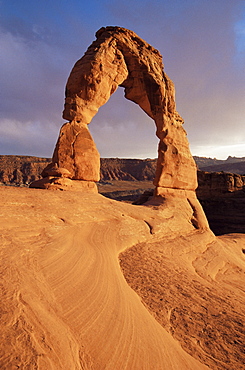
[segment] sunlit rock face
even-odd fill
[[[133,32],[120,27],[106,27],[99,30],[96,34],[97,38],[88,49],[84,56],[75,64],[67,81],[65,106],[63,114],[63,118],[69,121],[72,126],[76,122],[77,127],[89,124],[100,107],[107,102],[113,92],[121,85],[125,90],[125,97],[139,105],[155,122],[157,135],[160,140],[159,144],[157,168],[154,183],[157,188],[173,188],[189,190],[195,190],[197,186],[196,171],[196,166],[190,153],[185,131],[182,126],[183,120],[176,110],[174,84],[164,72],[161,54],[150,45],[140,38]],[[81,155],[82,147],[78,152],[71,147],[76,139],[75,135],[68,150],[67,143],[63,146],[58,142],[59,149],[56,153],[56,160],[61,150],[71,151],[67,158],[67,163],[73,161],[77,161],[77,157]],[[77,170],[77,174],[73,173],[74,178],[85,180],[84,175],[81,179],[80,173],[85,171]],[[91,154],[88,165],[95,165]],[[97,171],[99,175],[99,163],[97,163]],[[63,161],[62,166],[66,167]],[[84,153],[88,150],[84,148]],[[92,171],[96,171],[95,166]]]
[[[41,187],[47,189],[66,189],[79,187],[84,191],[96,191],[96,183],[100,177],[100,157],[95,144],[88,130],[88,125],[100,107],[106,103],[119,86],[124,88],[126,98],[136,103],[146,114],[152,118],[156,126],[156,134],[159,140],[158,156],[154,181],[155,189],[154,197],[161,200],[174,196],[187,199],[193,210],[194,218],[199,218],[199,226],[207,227],[206,219],[196,198],[197,176],[196,166],[189,149],[189,145],[183,125],[183,120],[176,110],[174,84],[164,72],[162,57],[159,52],[131,31],[120,27],[102,27],[96,34],[96,39],[91,45],[81,59],[76,62],[67,81],[65,102],[63,117],[68,122],[63,125],[53,154],[52,162],[43,173],[44,178],[37,183],[33,182],[32,187]],[[53,176],[58,173],[62,175]]]
[[[73,179],[89,181],[99,181],[100,157],[99,153],[88,129],[88,125],[86,123],[74,121],[66,123],[61,127],[60,133],[54,152],[52,159],[53,163],[57,163],[59,167],[65,167],[71,174],[70,178]]]

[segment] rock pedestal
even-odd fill
[[[81,122],[72,121],[66,123],[62,126],[52,159],[52,163],[47,166],[42,173],[43,179],[36,181],[31,184],[31,187],[36,187],[55,190],[60,189],[64,190],[73,189],[93,192],[97,192],[97,187],[95,183],[100,180],[100,157],[95,144],[89,132],[87,125]]]

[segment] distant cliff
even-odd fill
[[[32,182],[41,178],[41,173],[43,170],[51,160],[50,158],[43,158],[28,156],[0,155],[0,183],[8,185],[15,185],[19,186],[24,185],[28,185]],[[112,180],[141,181],[147,180],[152,181],[154,177],[156,169],[156,159],[145,159],[147,160],[133,159],[103,158],[101,160],[101,180],[104,181]]]
[[[245,157],[239,157],[241,158],[229,156],[226,160],[218,160],[215,158],[210,158],[194,156],[195,157],[193,157],[199,169],[203,171],[210,172],[222,172],[220,171],[241,174],[245,174]]]
[[[18,185],[16,186],[24,185],[28,185],[32,182],[40,178],[40,174],[50,161],[50,158],[43,158],[31,156],[26,156],[4,155],[0,155],[0,183],[8,185]]]
[[[32,182],[39,179],[43,170],[51,160],[50,158],[44,158],[28,156],[0,155],[0,183],[7,185],[12,185],[19,186],[28,185]],[[152,181],[154,177],[156,169],[156,159],[146,159],[144,160],[138,159],[101,158],[101,181],[121,180],[132,181]],[[221,164],[216,164],[211,167],[217,170],[211,173],[209,172],[198,171],[198,179],[199,185],[197,193],[201,195],[209,196],[243,189],[245,185],[245,175],[222,172],[218,172],[220,167],[225,165],[223,160]],[[199,169],[203,169],[212,162],[211,158],[194,157]],[[242,162],[243,158],[237,158],[228,157],[227,162],[243,166],[245,162]],[[214,163],[218,160],[213,159]]]
[[[245,175],[241,175],[232,173],[218,172],[212,172],[198,171],[198,181],[197,196],[208,197],[216,196],[216,195],[235,192],[236,191],[245,191]]]
[[[145,181],[147,180],[152,181],[155,175],[156,169],[156,159],[147,159],[143,160],[137,159],[129,159],[107,158],[101,158],[101,180],[132,180]]]

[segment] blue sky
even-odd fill
[[[83,54],[95,38],[95,33],[101,26],[116,25],[131,29],[161,52],[166,72],[175,84],[177,109],[185,121],[184,127],[187,132],[192,154],[210,157],[225,158],[229,155],[238,156],[245,156],[245,0],[239,0],[126,0],[122,1],[114,0],[54,0],[50,1],[44,0],[0,0],[0,47],[1,51],[0,64],[0,154],[12,154],[46,156],[51,156],[63,121],[62,116],[65,84],[73,65]],[[123,89],[119,88],[106,105],[101,108],[89,126],[97,146],[102,157],[119,157],[144,158],[157,156],[157,141],[154,124],[137,105],[123,98]]]

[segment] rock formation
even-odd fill
[[[69,121],[62,127],[48,171],[44,171],[45,178],[36,184],[32,184],[33,187],[56,188],[74,186],[73,180],[83,188],[95,190],[92,184],[99,179],[100,167],[99,154],[88,130],[88,125],[100,107],[106,103],[119,85],[125,89],[125,97],[139,105],[154,121],[156,126],[156,134],[159,140],[157,167],[154,182],[155,188],[155,197],[163,198],[175,195],[181,198],[185,198],[198,216],[203,227],[208,227],[205,216],[196,198],[195,191],[197,184],[196,166],[189,149],[186,133],[182,126],[183,120],[176,110],[174,85],[163,70],[162,56],[157,50],[140,38],[133,32],[120,27],[102,27],[96,34],[97,38],[88,49],[84,56],[75,64],[67,81],[65,105],[63,113],[63,118]],[[49,172],[55,167],[68,169],[70,178],[52,177]]]
[[[75,191],[63,192],[1,186],[0,191],[1,206],[0,223],[1,256],[0,260],[1,288],[0,310],[1,314],[0,369],[44,369],[67,370],[73,369],[100,370],[140,370],[144,369],[165,370],[243,370],[245,361],[244,344],[245,340],[244,323],[245,247],[245,236],[241,234],[216,237],[208,230],[196,230],[188,220],[192,215],[189,205],[168,198],[165,204],[155,207],[136,206],[111,200],[98,194],[83,193]]]
[[[26,156],[4,155],[0,155],[0,184],[18,186],[29,185],[30,183],[40,179],[40,174],[50,161],[50,158],[43,158],[31,156]]]
[[[194,191],[197,185],[195,164],[189,150],[186,134],[182,126],[183,120],[176,111],[174,95],[174,85],[163,70],[162,57],[158,51],[137,36],[134,32],[118,27],[106,27],[99,30],[96,34],[97,38],[88,49],[84,56],[75,65],[67,81],[65,105],[63,118],[69,121],[63,125],[60,134],[53,157],[52,163],[70,170],[72,179],[87,181],[97,181],[99,177],[99,155],[94,144],[87,127],[100,107],[107,102],[113,92],[121,85],[125,90],[125,97],[139,105],[155,122],[157,130],[156,134],[160,140],[157,169],[154,183],[160,193],[162,188],[174,188]]]
[[[245,176],[237,174],[220,172],[214,172],[210,173],[202,171],[198,171],[198,179],[199,185],[197,189],[197,196],[205,212],[209,221],[210,227],[215,234],[216,235],[220,235],[230,233],[245,233],[245,225],[244,221],[245,217]]]
[[[196,167],[189,150],[186,134],[182,127],[183,121],[176,110],[174,97],[175,95],[174,86],[163,70],[162,57],[159,52],[144,41],[131,31],[117,27],[102,28],[96,33],[97,39],[88,49],[84,56],[76,63],[67,82],[65,106],[63,118],[71,121],[64,126],[89,124],[100,107],[107,102],[113,92],[121,85],[125,90],[125,97],[139,105],[155,122],[157,130],[157,135],[160,140],[158,161],[156,175],[154,183],[157,188],[173,188],[195,190],[197,185],[196,176]],[[71,146],[70,157],[76,158],[76,154]],[[75,177],[86,181],[85,176]],[[68,148],[60,146],[60,152]]]
[[[196,198],[195,189],[197,185],[196,167],[190,153],[182,121],[175,109],[173,84],[164,73],[160,54],[130,31],[117,27],[106,27],[97,32],[97,38],[85,55],[75,66],[68,80],[64,116],[69,121],[62,127],[51,163],[42,170],[42,178],[31,186],[52,189],[84,189],[88,194],[72,191],[66,193],[4,187],[0,187],[1,207],[0,221],[1,247],[0,269],[2,295],[0,301],[1,321],[0,368],[51,369],[104,369],[209,370],[235,370],[244,368],[244,236],[230,235],[218,238],[210,231],[201,206]],[[106,102],[118,86],[123,86],[127,98],[137,103],[155,122],[159,139],[159,154],[156,166],[155,193],[148,203],[149,207],[116,202],[93,192],[97,190],[95,182],[99,179],[99,155],[87,126],[100,106]],[[16,171],[17,182],[21,177],[21,171]]]
[[[108,158],[101,158],[100,176],[101,180],[117,180],[136,181],[134,180],[141,181],[153,181],[155,175],[156,169],[156,159],[144,159],[146,160],[138,159],[130,159]]]
[[[239,191],[245,191],[245,176],[237,174],[232,173],[216,172],[212,172],[198,171],[198,182],[197,195],[201,197],[208,197],[219,196],[227,193],[231,193]]]
[[[5,185],[22,186],[26,186],[33,182],[41,179],[41,175],[45,178],[49,176],[65,178],[71,175],[69,170],[63,168],[59,168],[54,164],[47,166],[51,159],[45,158],[26,156],[4,155],[0,155],[0,184]],[[153,181],[156,171],[157,159],[132,159],[110,158],[100,158],[100,179],[103,181],[120,180],[133,181]],[[219,172],[219,165],[217,165],[217,171],[212,173],[204,171],[198,171],[197,174],[198,181],[197,196],[201,196],[210,197],[238,191],[245,189],[245,175],[240,175],[236,173]],[[200,157],[193,157],[199,163]],[[199,168],[202,168],[199,164]]]

